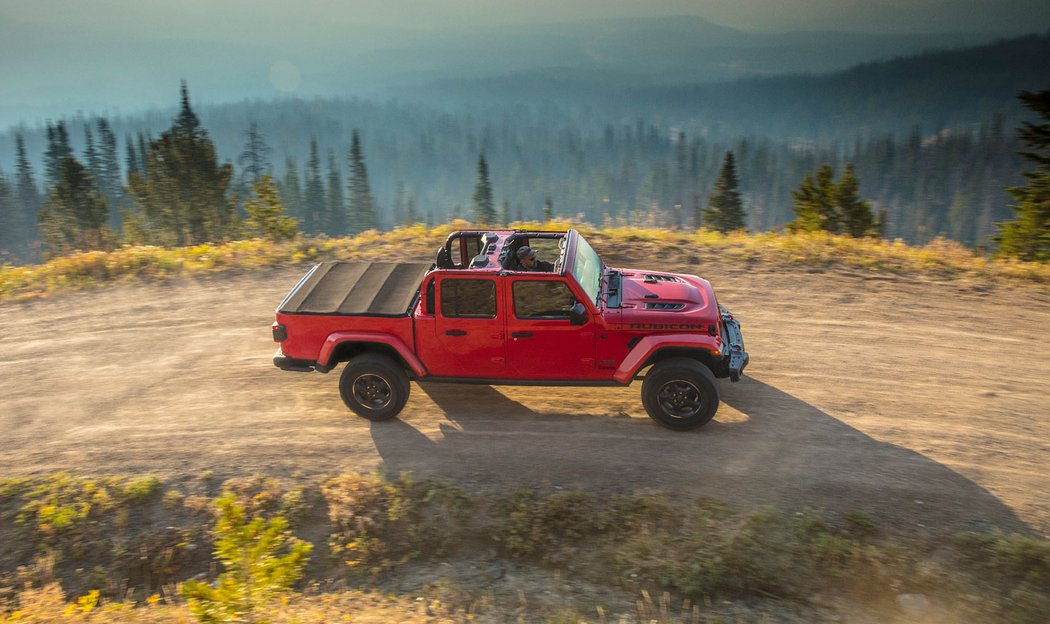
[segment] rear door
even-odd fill
[[[436,357],[427,365],[434,376],[456,376],[482,378],[497,378],[506,376],[506,359],[503,320],[500,316],[500,281],[494,277],[457,277],[445,276],[437,280],[437,312],[435,322],[435,338],[440,350],[440,357]]]
[[[590,315],[585,325],[571,325],[568,309],[579,300],[564,278],[540,276],[518,276],[507,279],[508,287],[504,300],[507,308],[507,352],[508,364],[514,377],[523,379],[576,380],[598,378],[595,363],[595,324]]]

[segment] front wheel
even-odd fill
[[[366,353],[355,357],[347,363],[343,370],[340,380],[340,394],[345,404],[358,415],[373,421],[387,420],[395,417],[402,410],[408,399],[410,390],[408,379],[402,367],[395,361],[387,356],[371,353]]]
[[[685,358],[673,358],[655,364],[645,377],[642,387],[642,402],[649,416],[659,424],[674,430],[688,430],[702,426],[713,418],[718,408],[720,400],[715,378],[710,369],[696,360]]]

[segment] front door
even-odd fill
[[[595,324],[589,317],[585,325],[571,325],[568,309],[578,301],[564,279],[523,276],[512,280],[506,298],[510,312],[507,316],[507,356],[509,366],[515,377],[524,379],[567,380],[593,379],[597,377],[595,362]]]
[[[439,356],[427,364],[432,375],[483,378],[500,378],[506,375],[505,343],[503,329],[503,322],[498,312],[498,281],[494,278],[443,277],[437,284],[438,307],[435,321],[436,341],[441,347]]]

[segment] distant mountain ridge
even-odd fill
[[[844,135],[885,132],[907,132],[914,128],[935,130],[985,122],[998,114],[1008,122],[1022,114],[1015,95],[1020,91],[1044,89],[1050,82],[1050,34],[1019,37],[960,49],[930,50],[881,61],[861,63],[845,70],[823,73],[802,73],[664,85],[651,74],[621,70],[590,70],[576,67],[558,66],[469,79],[437,81],[424,88],[403,90],[411,97],[426,93],[445,102],[518,101],[534,99],[569,102],[573,101],[602,102],[619,107],[620,114],[669,116],[708,130],[720,128],[722,133],[833,138]]]
[[[864,63],[847,70],[821,75],[778,76],[688,87],[671,87],[632,92],[628,99],[638,103],[657,103],[658,108],[699,116],[718,116],[730,110],[745,131],[749,129],[768,135],[835,136],[847,133],[864,134],[910,130],[914,128],[930,131],[978,125],[999,114],[1009,126],[1024,113],[1016,97],[1021,90],[1035,91],[1050,86],[1050,33],[1016,38],[964,49],[931,51],[885,61]]]
[[[382,79],[391,84],[425,89],[431,83],[444,84],[462,79],[470,80],[513,72],[535,72],[552,66],[579,71],[602,71],[608,76],[646,75],[654,84],[678,84],[787,73],[820,72],[844,69],[857,63],[917,52],[927,48],[958,47],[986,41],[989,37],[972,33],[954,33],[890,35],[824,31],[773,33],[760,33],[736,30],[693,15],[660,18],[595,20],[585,22],[538,25],[523,29],[500,29],[436,39],[419,46],[395,45],[356,56],[328,77],[336,81],[341,73],[367,82]]]

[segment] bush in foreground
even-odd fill
[[[452,483],[349,473],[291,490],[275,478],[255,477],[229,480],[216,501],[194,493],[168,495],[185,487],[212,488],[201,480],[196,487],[120,477],[93,478],[64,475],[0,480],[0,518],[26,520],[0,526],[4,545],[25,542],[23,548],[0,548],[0,622],[260,622],[325,622],[347,615],[383,614],[374,621],[601,621],[597,608],[637,613],[626,621],[691,621],[695,608],[711,621],[726,613],[719,605],[761,605],[727,621],[762,621],[760,609],[782,614],[833,611],[891,620],[899,614],[899,596],[921,594],[949,620],[1043,624],[1050,615],[1050,544],[1043,538],[995,533],[966,533],[949,539],[917,540],[883,530],[878,520],[860,511],[839,515],[807,510],[760,509],[740,512],[720,502],[703,499],[684,501],[657,495],[604,496],[589,492],[521,490],[510,494],[469,493]],[[206,549],[171,570],[159,586],[133,574],[122,554],[101,548],[82,549],[81,541],[109,533],[128,545],[119,523],[135,519],[134,531],[146,545],[150,535],[169,536],[169,524],[177,518],[192,541],[205,545],[215,508],[214,554],[225,569],[212,583],[194,580],[207,570]],[[35,528],[42,504],[78,510],[92,504],[84,520],[69,520],[63,541]],[[283,514],[296,513],[298,531],[311,537],[321,554],[302,595],[290,592],[303,572],[310,545],[292,536]],[[648,598],[633,609],[634,598],[654,589],[670,593],[656,605]],[[96,512],[100,486],[118,503]],[[554,578],[520,594],[522,578]],[[511,573],[479,577],[469,571],[489,566]],[[566,596],[562,584],[595,589]],[[675,620],[669,595],[684,603]],[[65,599],[57,583],[74,592]],[[20,587],[21,593],[5,593],[4,587]],[[331,583],[325,593],[317,583]]]

